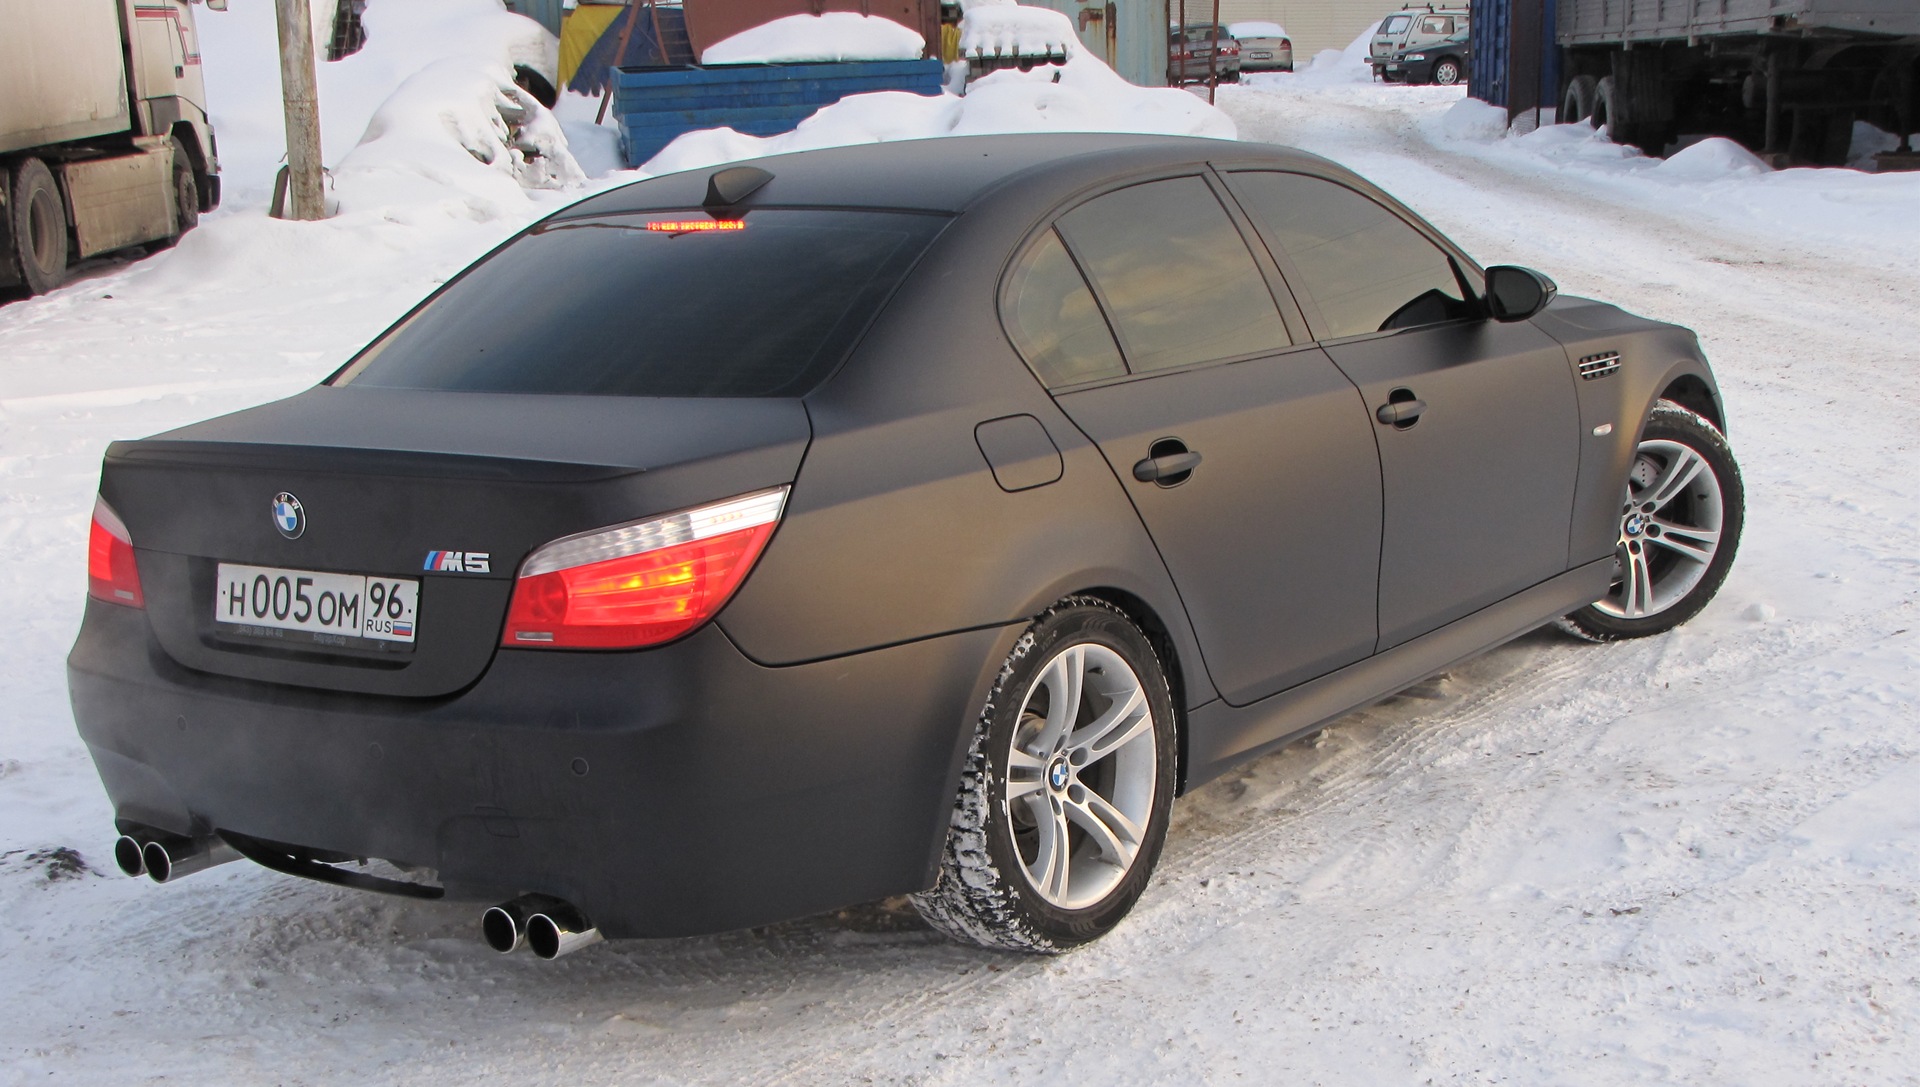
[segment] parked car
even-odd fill
[[[1383,20],[1370,41],[1370,61],[1375,79],[1386,79],[1386,66],[1396,53],[1417,52],[1426,46],[1455,39],[1465,40],[1469,35],[1470,18],[1468,8],[1427,4],[1418,6],[1411,5]]]
[[[1279,71],[1290,72],[1294,70],[1292,43],[1285,29],[1277,23],[1258,21],[1246,21],[1228,24],[1228,32],[1240,47],[1241,66],[1242,72],[1265,71]]]
[[[91,529],[87,610],[68,664],[74,716],[114,806],[119,867],[164,883],[238,855],[291,875],[397,894],[499,901],[480,916],[490,945],[553,958],[604,937],[674,936],[743,928],[906,893],[937,930],[991,947],[1050,953],[1095,939],[1121,922],[1151,878],[1175,796],[1487,648],[1554,620],[1595,641],[1660,634],[1699,612],[1728,574],[1744,517],[1713,375],[1692,332],[1558,292],[1540,272],[1480,265],[1414,213],[1349,170],[1305,153],[1253,143],[1134,135],[1036,133],[838,147],[656,177],[594,195],[536,222],[435,292],[316,389],[107,450]]]
[[[1452,86],[1464,81],[1471,54],[1470,43],[1464,36],[1411,49],[1399,50],[1388,57],[1382,75],[1383,81]]]
[[[1183,28],[1177,27],[1170,31],[1170,69],[1173,83],[1206,82],[1210,77],[1222,82],[1235,82],[1239,79],[1242,63],[1241,47],[1224,27],[1216,24],[1191,24]]]

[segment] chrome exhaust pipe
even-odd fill
[[[130,835],[122,835],[116,841],[113,848],[114,858],[117,867],[127,876],[136,877],[146,874],[147,869],[143,856],[143,843],[138,839]]]
[[[544,912],[569,909],[564,901],[547,895],[528,894],[489,908],[482,915],[482,937],[490,948],[505,955],[517,950],[527,942],[529,923],[533,917]]]
[[[537,913],[530,918],[527,925],[527,941],[536,955],[543,960],[552,960],[602,941],[605,937],[579,911],[563,903],[557,908]]]
[[[141,855],[147,875],[157,884],[163,884],[220,864],[239,859],[241,855],[218,836],[195,838],[168,835],[148,840],[141,848]]]

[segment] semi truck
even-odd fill
[[[1560,122],[1584,120],[1607,129],[1614,140],[1657,154],[1682,133],[1731,136],[1777,163],[1845,164],[1856,120],[1866,120],[1901,138],[1898,155],[1912,156],[1908,139],[1920,117],[1920,0],[1557,0],[1553,35],[1561,49]]]
[[[49,291],[65,280],[72,262],[132,246],[170,243],[220,203],[220,177],[213,129],[209,123],[192,5],[201,0],[0,0],[0,290],[23,287],[30,295]],[[227,0],[204,0],[214,10],[224,10]]]

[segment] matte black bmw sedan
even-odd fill
[[[937,929],[990,946],[1051,952],[1094,939],[1120,922],[1150,879],[1175,794],[1480,651],[1551,620],[1594,640],[1663,632],[1704,607],[1732,562],[1744,506],[1713,377],[1691,332],[1556,293],[1538,272],[1481,267],[1409,210],[1341,167],[1285,148],[1192,139],[1088,135],[962,138],[817,151],[648,180],[590,198],[534,224],[426,300],[321,386],[285,400],[108,450],[92,529],[89,601],[69,670],[75,716],[117,812],[119,865],[162,882],[238,855],[291,874],[395,893],[500,901],[482,916],[488,942],[553,957],[601,938],[690,934],[750,926],[907,892]]]

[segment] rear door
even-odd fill
[[[1462,264],[1409,220],[1369,196],[1325,178],[1283,172],[1253,171],[1228,173],[1229,185],[1276,255],[1327,354],[1361,390],[1365,424],[1378,442],[1386,510],[1380,556],[1379,649],[1388,649],[1565,571],[1578,453],[1578,416],[1573,377],[1561,345],[1527,322],[1501,323],[1484,318],[1465,286]]]
[[[1229,702],[1244,704],[1372,653],[1381,503],[1377,459],[1358,392],[1326,355],[1308,344],[1291,305],[1293,330],[1276,299],[1274,269],[1256,258],[1209,177],[1197,174],[1138,183],[1097,197],[1068,212],[1021,257],[1008,281],[1008,327],[1065,412],[1101,448],[1164,557],[1196,632],[1209,674]]]

